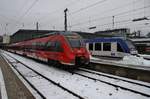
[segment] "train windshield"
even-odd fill
[[[72,48],[79,48],[84,46],[83,40],[82,40],[81,36],[80,36],[77,34],[73,34],[75,33],[66,35],[65,36],[67,39],[69,43]]]
[[[126,43],[127,43],[129,48],[131,49],[135,49],[135,47],[133,43],[131,42],[133,41],[127,40],[126,39]]]

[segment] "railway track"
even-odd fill
[[[109,75],[102,73],[91,70],[90,70],[83,68],[79,68],[78,70],[89,73],[94,74],[99,76],[103,76],[109,78],[116,79],[114,80],[124,81],[125,82],[134,84],[148,88],[150,88],[150,84],[147,83],[145,84],[141,82],[140,84],[138,80],[138,82],[134,80],[135,81],[127,79],[120,77]]]
[[[81,68],[80,68],[76,71],[74,71],[70,72],[74,75],[77,75],[90,80],[94,80],[94,82],[98,82],[106,84],[113,87],[118,91],[118,90],[122,90],[126,91],[139,95],[141,95],[148,98],[150,97],[150,86],[147,82],[146,84],[132,81],[133,80],[128,80],[120,78],[121,77],[116,77],[101,73],[85,69]],[[77,98],[83,99],[84,96],[74,93],[77,94],[73,96],[79,95],[77,96],[80,96]],[[122,83],[126,85],[124,86],[122,85],[118,85],[121,84],[117,82],[121,82],[120,81],[125,83]],[[57,82],[55,82],[59,85],[60,85],[59,81]],[[15,58],[13,57],[12,56],[8,54],[10,57]],[[18,63],[20,62],[16,59],[16,60]],[[138,88],[145,88],[141,90],[141,89]],[[22,63],[22,64],[26,65],[23,63]],[[129,86],[127,86],[128,83]],[[40,74],[42,75],[41,72]],[[35,72],[37,72],[36,70]],[[109,82],[108,80],[109,78]],[[134,87],[131,87],[132,86]],[[143,91],[144,90],[146,91]]]
[[[116,87],[116,90],[118,90],[118,88],[119,88],[130,91],[134,93],[140,94],[147,97],[150,97],[150,85],[143,84],[135,82],[128,80],[123,79],[116,77],[100,73],[85,69],[81,68],[80,68],[76,71],[78,72],[71,72],[71,73],[79,75],[93,80],[96,81],[102,82],[110,85]],[[149,90],[149,92],[141,92],[145,90]],[[142,89],[136,88],[138,87],[142,87]],[[122,82],[117,84],[117,82],[118,82],[120,81]],[[128,83],[129,86],[127,86]],[[123,85],[124,83],[125,85]]]
[[[76,99],[85,99],[83,97],[66,88],[64,87],[60,84],[54,81],[38,72],[28,66],[20,61],[9,55],[9,57],[10,57],[16,61],[11,62],[4,56],[3,56],[7,61],[8,62],[12,65],[10,66],[14,66],[12,67],[23,77],[25,81],[27,81],[30,86],[43,98],[41,99],[49,99],[39,90],[41,89],[35,88],[37,87],[33,84],[32,83],[30,80],[29,81],[25,75],[27,75],[23,73],[16,67],[18,67],[17,64],[22,64],[20,65],[24,66],[24,70],[25,68],[30,71],[28,73],[32,74],[33,72],[33,75],[29,75],[33,77],[36,76],[36,77],[39,76],[37,77],[42,78],[58,87],[67,92],[68,92],[68,93],[73,95],[73,97],[77,97],[74,99],[78,98]]]
[[[88,67],[84,67],[84,68],[91,69],[97,71],[103,72],[109,74],[111,74],[123,77],[132,79],[146,82],[150,83],[150,76],[149,78],[150,72],[150,67],[146,66],[148,67],[144,66],[136,65],[119,64],[114,62],[110,62],[105,60],[100,61],[96,60],[91,60],[91,65],[90,63]]]

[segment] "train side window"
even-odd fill
[[[63,52],[63,49],[60,42],[58,41],[56,41],[55,51],[59,52]]]
[[[103,43],[103,50],[106,51],[111,51],[111,43]]]
[[[49,41],[48,43],[47,41],[46,48],[44,48],[48,51],[54,51],[59,52],[63,51],[61,47],[61,46],[60,42],[56,41]]]
[[[120,45],[121,44],[117,43],[117,51],[119,52],[123,52],[123,50]]]
[[[51,42],[47,42],[47,45],[45,46],[50,47],[51,46]]]
[[[45,44],[45,42],[39,42],[39,47],[38,45],[39,50],[44,50]]]
[[[36,49],[36,42],[32,42],[32,46],[31,49]]]
[[[95,50],[99,50],[100,52],[101,48],[101,43],[95,43]]]
[[[89,43],[89,50],[93,50],[93,43]]]
[[[47,50],[51,51],[52,46],[52,42],[48,41],[50,42],[47,42],[46,46],[45,44],[45,50],[46,50],[49,51]]]

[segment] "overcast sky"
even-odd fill
[[[141,30],[143,34],[150,32],[150,20],[146,20],[141,21],[137,22],[132,22],[133,19],[140,18],[145,16],[149,18],[150,19],[150,0],[0,0],[0,35],[7,34],[12,34],[18,30],[19,29],[35,29],[36,27],[34,23],[39,22],[39,29],[43,29],[50,30],[54,29],[57,30],[64,30],[64,9],[68,7],[68,29],[71,30],[84,31],[89,32],[93,32],[101,30],[111,29],[113,28],[112,21],[113,17],[111,16],[114,16],[114,28],[130,28],[132,32],[133,31]],[[96,28],[91,30],[88,28],[94,26],[96,26]]]

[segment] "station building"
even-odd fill
[[[50,34],[54,32],[58,32],[60,31],[52,30],[33,30],[25,29],[27,30],[23,29],[21,29],[19,30],[10,37],[10,43],[14,43],[27,40],[39,37],[43,35]],[[91,38],[96,37],[93,33],[88,33],[84,32],[72,31],[78,33],[80,35],[84,38],[87,39],[87,38]]]
[[[60,32],[56,30],[33,30],[25,29],[21,29],[19,30],[10,37],[10,43],[14,43],[17,42],[31,39],[36,38],[43,35],[52,33],[53,32]],[[85,39],[90,39],[98,37],[107,37],[122,36],[122,37],[127,33],[128,29],[114,29],[114,30],[98,31],[94,33],[83,32],[79,31],[72,31],[78,33],[80,35]]]
[[[39,37],[46,34],[50,34],[54,32],[60,32],[57,30],[35,30],[25,29],[21,29],[17,31],[17,32],[10,36],[10,43],[14,43],[27,40]],[[102,31],[98,31],[94,33],[83,32],[79,31],[72,31],[78,33],[80,35],[85,39],[90,39],[100,37],[121,37],[126,38],[127,36],[130,32],[130,30],[126,28],[122,28],[118,29],[108,30]],[[150,39],[147,40],[146,38],[146,42],[144,39],[136,40],[138,39],[133,40],[135,39],[131,39],[136,47],[138,51],[138,52],[148,54],[150,54]]]

